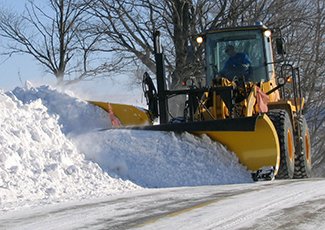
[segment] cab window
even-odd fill
[[[267,76],[265,56],[265,51],[263,45],[263,38],[262,34],[260,30],[253,30],[249,31],[244,31],[218,32],[214,34],[207,34],[206,50],[207,80],[207,84],[210,84],[213,78],[217,76],[221,72],[225,65],[229,57],[229,56],[226,52],[226,47],[233,46],[237,53],[242,53],[243,55],[247,55],[250,61],[249,72],[249,81],[257,82],[268,81]]]

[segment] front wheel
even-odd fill
[[[307,178],[311,177],[312,172],[311,153],[310,137],[308,128],[306,120],[304,116],[302,116],[296,120],[297,135],[296,136],[296,148],[295,165],[294,178]]]
[[[285,110],[275,110],[269,112],[268,115],[272,121],[276,129],[279,140],[280,148],[280,164],[278,172],[276,176],[277,179],[289,179],[293,178],[294,174],[295,162],[295,148],[294,135],[292,123],[288,114]]]

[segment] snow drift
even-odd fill
[[[98,131],[98,129],[109,128],[110,124],[107,114],[99,108],[89,104],[73,96],[56,90],[48,86],[43,86],[35,88],[30,85],[24,88],[17,88],[11,92],[0,92],[0,148],[0,198],[2,210],[10,209],[12,203],[27,204],[41,202],[49,203],[69,199],[78,199],[108,195],[124,191],[129,191],[140,187],[151,187],[192,186],[214,184],[241,183],[251,182],[250,173],[242,166],[238,162],[237,158],[220,145],[211,142],[207,137],[199,138],[188,134],[176,135],[171,133],[116,130]]]
[[[13,97],[10,98],[2,92],[0,92],[0,106],[1,110],[0,121],[1,128],[0,135],[0,197],[1,209],[9,209],[12,203],[19,202],[22,206],[26,201],[34,202],[38,201],[47,202],[52,202],[67,199],[74,199],[91,196],[96,197],[111,194],[118,191],[122,191],[137,188],[134,184],[110,177],[96,164],[90,161],[85,160],[84,155],[79,153],[77,149],[74,145],[61,131],[58,121],[59,116],[55,115],[49,115],[48,110],[43,104],[41,99],[37,99],[26,105]],[[62,104],[65,100],[58,102]]]

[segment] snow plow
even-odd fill
[[[156,65],[157,90],[148,73],[143,75],[143,87],[148,106],[148,111],[128,105],[113,104],[102,102],[91,102],[107,111],[113,120],[118,120],[114,126],[133,129],[166,131],[173,132],[188,132],[197,135],[206,134],[213,140],[223,144],[237,155],[240,162],[251,171],[254,179],[269,179],[275,177],[280,179],[301,178],[311,177],[311,144],[307,124],[303,114],[304,102],[301,90],[301,80],[299,68],[295,67],[284,59],[285,50],[282,37],[271,40],[272,31],[263,25],[220,29],[211,29],[197,37],[197,42],[205,49],[205,76],[201,78],[199,82],[190,78],[190,84],[179,90],[168,90],[166,86],[164,63],[164,56],[160,42],[160,32],[154,32],[154,45]],[[182,115],[174,115],[172,111],[176,106],[172,100],[176,97],[183,97]],[[281,61],[274,61],[273,46]],[[159,118],[159,125],[152,124]]]

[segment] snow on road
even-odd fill
[[[13,213],[6,213],[0,217],[0,228],[9,229],[141,229],[222,229],[261,229],[265,230],[272,229],[325,229],[325,180],[315,180],[274,181],[235,185],[188,187],[139,190],[128,194],[113,196],[106,199],[91,200],[75,203],[67,203],[17,211]]]
[[[167,229],[172,226],[175,229],[240,229],[320,229],[324,229],[325,225],[324,216],[325,218],[325,180],[320,181],[276,181],[263,183],[259,183],[255,185],[242,186],[226,187],[228,192],[218,195],[219,191],[211,196],[214,197],[202,206],[191,207],[189,211],[175,213],[164,218],[160,218],[151,223],[149,222],[141,226],[141,229]]]

